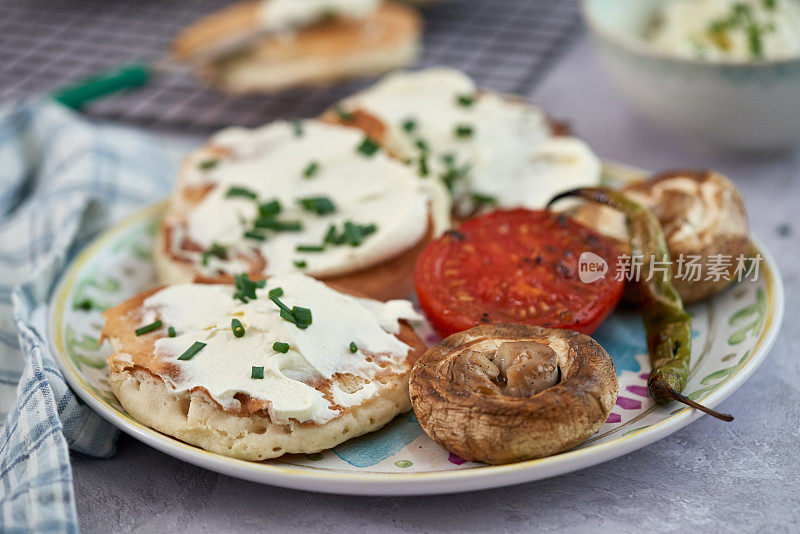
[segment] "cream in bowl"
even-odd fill
[[[584,16],[597,41],[601,58],[613,81],[639,111],[648,118],[688,138],[712,147],[740,151],[779,151],[795,148],[800,138],[800,0],[583,0]]]
[[[660,7],[650,29],[646,33],[645,37],[657,51],[686,58],[712,61],[733,61],[784,60],[800,56],[800,3],[795,0],[666,0]]]

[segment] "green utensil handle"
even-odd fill
[[[73,109],[79,109],[86,103],[121,90],[139,87],[147,83],[150,78],[152,71],[150,67],[143,63],[134,63],[93,76],[82,81],[55,91],[52,95],[55,100]]]

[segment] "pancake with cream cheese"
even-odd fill
[[[354,291],[383,300],[411,294],[413,262],[432,234],[448,226],[447,196],[440,185],[419,179],[412,168],[388,156],[376,143],[356,129],[311,120],[273,123],[257,129],[230,128],[215,135],[205,146],[190,154],[184,161],[173,199],[161,225],[155,258],[160,281],[165,284],[195,281],[231,283],[235,274],[246,271],[252,279],[293,271],[303,272],[345,291]]]
[[[454,69],[439,67],[413,72],[391,74],[372,87],[345,100],[336,108],[323,116],[327,120],[360,128],[382,142],[390,152],[413,163],[421,176],[441,180],[452,191],[456,214],[463,217],[488,207],[541,209],[555,193],[579,186],[598,185],[601,174],[601,162],[581,139],[564,135],[562,126],[553,123],[544,112],[521,99],[479,89],[467,75]]]
[[[379,74],[413,64],[420,52],[421,16],[410,6],[377,0],[263,0],[235,3],[194,23],[181,32],[173,42],[172,53],[176,60],[201,66],[197,71],[202,79],[225,91],[235,93],[270,92],[293,86],[327,83],[338,79]]]
[[[156,430],[216,453],[248,460],[262,460],[290,453],[310,453],[329,448],[350,438],[380,428],[396,415],[409,409],[408,373],[426,347],[406,322],[421,319],[408,301],[381,302],[344,295],[305,275],[294,273],[272,277],[268,283],[257,283],[240,276],[234,285],[180,284],[145,292],[105,312],[103,334],[116,350],[108,359],[110,385],[120,402],[133,417]]]

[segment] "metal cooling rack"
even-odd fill
[[[164,55],[173,36],[188,23],[231,2],[227,0],[0,0],[0,102],[48,91],[100,71],[134,61],[156,61]],[[425,9],[426,25],[422,65],[450,65],[466,71],[482,85],[505,92],[528,94],[552,62],[561,54],[579,31],[578,6],[576,0],[450,0]],[[253,126],[281,117],[314,116],[339,99],[366,85],[368,81],[349,82],[328,88],[295,89],[268,96],[228,96],[202,86],[189,74],[161,74],[144,88],[106,98],[89,106],[86,112],[92,117],[132,123],[155,128],[203,133],[231,124]]]

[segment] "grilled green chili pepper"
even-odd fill
[[[556,195],[547,206],[565,197],[575,196],[605,205],[623,213],[626,217],[631,237],[631,257],[642,259],[641,267],[643,273],[654,273],[652,266],[654,261],[663,262],[665,268],[661,269],[661,276],[634,277],[635,290],[642,304],[642,317],[646,333],[651,365],[648,386],[651,395],[657,403],[664,404],[674,400],[688,405],[725,421],[733,420],[732,416],[714,411],[701,405],[681,394],[688,378],[692,340],[691,317],[684,309],[681,299],[671,282],[672,276],[669,253],[662,229],[658,220],[652,212],[619,192],[603,188],[579,188]]]

